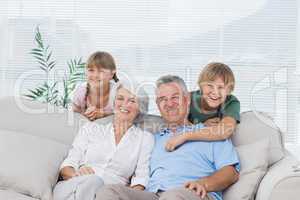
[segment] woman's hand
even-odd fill
[[[141,191],[145,190],[145,187],[141,185],[135,185],[130,187],[137,190],[141,190]]]
[[[85,166],[81,166],[77,172],[76,171],[76,176],[82,176],[86,175],[95,174],[94,170],[90,167]]]
[[[179,146],[186,142],[186,138],[185,138],[184,134],[182,134],[180,135],[174,136],[167,141],[165,147],[166,151],[170,151],[169,152],[173,151]]]
[[[207,195],[207,191],[205,185],[199,181],[192,181],[185,183],[184,186],[186,189],[193,191],[202,199]]]
[[[67,180],[76,176],[77,176],[77,174],[74,168],[69,166],[65,166],[67,167],[63,167],[60,172],[61,176],[62,176],[63,180]]]

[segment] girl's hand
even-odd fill
[[[85,166],[81,166],[77,172],[76,171],[76,176],[82,176],[86,175],[95,174],[94,170],[90,167]]]
[[[88,108],[84,114],[84,116],[86,116],[89,120],[93,121],[99,118],[101,118],[105,116],[105,113],[103,109],[98,109],[94,107],[89,107],[91,108]]]
[[[92,106],[90,106],[90,108],[89,106],[83,114],[85,116],[88,118],[89,118],[96,109],[96,107]]]
[[[94,115],[95,119],[103,118],[105,115],[106,114],[104,110],[102,109],[97,109],[94,111]]]
[[[184,136],[184,134],[180,135],[174,136],[167,141],[165,147],[166,151],[169,151],[170,152],[175,150],[176,148],[177,147],[181,145],[186,142],[186,140]]]

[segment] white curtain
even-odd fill
[[[53,55],[58,61],[58,70],[55,77],[60,77],[66,66],[66,61],[71,58],[80,57],[86,59],[89,54],[97,50],[109,51],[116,59],[120,75],[129,74],[145,85],[149,93],[153,97],[153,82],[160,76],[164,74],[175,74],[183,77],[191,90],[197,89],[197,78],[203,66],[210,61],[222,61],[231,66],[235,74],[237,82],[234,94],[240,99],[242,111],[253,110],[266,112],[273,117],[277,124],[285,133],[285,142],[294,144],[300,143],[299,130],[297,120],[297,113],[300,109],[297,100],[300,87],[298,83],[299,77],[296,72],[296,66],[299,61],[299,50],[297,51],[297,12],[297,0],[251,0],[246,1],[232,0],[223,1],[219,0],[171,0],[60,0],[1,0],[0,5],[0,70],[1,88],[0,96],[10,95],[22,92],[44,79],[29,52],[34,46],[34,28],[39,25],[44,38],[53,50]],[[15,82],[23,76],[21,91],[16,91]],[[150,113],[157,113],[156,107],[152,99]]]

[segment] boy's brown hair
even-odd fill
[[[235,82],[234,74],[233,73],[229,66],[223,63],[217,62],[212,62],[208,64],[204,67],[204,68],[200,74],[198,80],[198,82],[199,88],[203,83],[213,81],[218,77],[220,77],[224,82],[226,84],[224,85],[229,87],[231,93],[234,90]]]

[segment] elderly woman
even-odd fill
[[[65,179],[57,184],[54,189],[53,196],[55,200],[93,200],[98,189],[105,184],[120,184],[129,185],[133,188],[143,190],[148,183],[149,175],[149,162],[154,142],[153,135],[137,127],[134,122],[141,113],[147,112],[148,108],[148,98],[145,92],[140,88],[138,89],[127,83],[121,83],[117,91],[114,103],[114,117],[112,122],[105,125],[101,125],[94,122],[89,122],[82,127],[75,139],[67,157],[61,165],[60,175]]]

